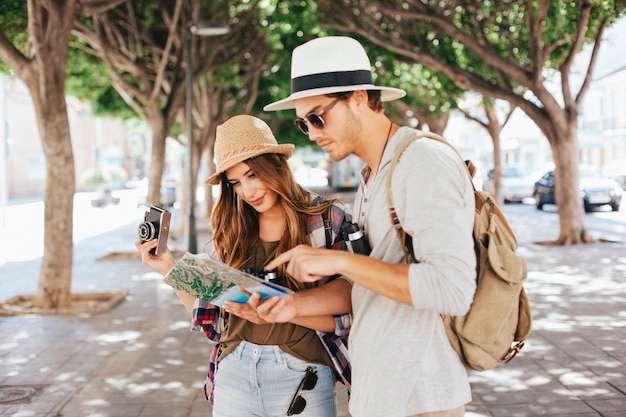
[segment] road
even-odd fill
[[[609,208],[605,208],[584,214],[584,226],[591,232],[593,237],[609,240],[626,242],[626,202],[621,205],[619,212],[612,212]],[[529,220],[529,224],[554,224],[558,225],[559,220],[556,206],[552,205],[548,205],[544,206],[544,210],[538,210],[534,205],[534,200],[530,200],[522,204],[505,204],[503,208],[505,215],[509,214]],[[546,236],[546,240],[556,239],[559,236]]]
[[[21,262],[41,258],[43,254],[44,216],[44,203],[40,201],[28,201],[17,203],[10,203],[0,215],[0,266],[8,262]],[[120,203],[116,205],[109,205],[102,208],[95,208],[91,206],[91,199],[96,198],[96,193],[76,193],[74,200],[74,213],[73,238],[75,243],[83,239],[99,235],[135,220],[138,225],[143,218],[144,211],[143,206],[138,206],[139,197],[136,189],[114,191],[113,195],[120,198]]]
[[[41,258],[43,254],[44,219],[43,214],[44,205],[42,201],[25,202],[9,204],[0,215],[0,265],[10,262],[26,261]],[[133,221],[140,222],[143,216],[143,206],[137,205],[141,198],[138,190],[116,190],[113,195],[120,198],[120,204],[98,208],[91,207],[91,199],[95,197],[96,193],[79,193],[75,194],[74,213],[74,242],[106,232]],[[584,223],[594,236],[609,240],[626,241],[626,202],[618,212],[603,210],[585,214]],[[528,224],[541,224],[546,222],[558,225],[558,217],[555,206],[546,205],[543,211],[537,210],[530,200],[524,204],[505,204],[502,211],[527,220]],[[556,239],[556,236],[546,236],[546,240]]]

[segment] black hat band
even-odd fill
[[[346,71],[322,73],[307,75],[294,78],[291,84],[292,94],[297,92],[321,88],[349,86],[367,84],[372,84],[372,76],[371,71],[365,70],[357,70],[355,71]]]

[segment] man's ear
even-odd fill
[[[357,90],[352,92],[351,97],[357,107],[366,106],[367,108],[368,104],[368,94],[366,90]]]

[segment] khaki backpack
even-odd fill
[[[465,366],[474,370],[484,370],[492,368],[502,361],[506,363],[513,359],[524,345],[525,340],[530,333],[532,320],[529,302],[523,284],[527,276],[526,262],[516,254],[517,241],[503,214],[493,198],[488,193],[477,190],[474,186],[475,214],[473,234],[477,264],[476,269],[477,287],[471,307],[465,316],[442,315],[446,332],[452,346],[458,354]],[[443,137],[427,132],[421,132],[408,138],[399,148],[392,161],[387,181],[387,199],[392,222],[403,245],[406,261],[415,264],[411,236],[404,232],[398,218],[394,207],[391,187],[391,176],[396,165],[406,147],[415,140],[425,137],[442,142],[454,148]],[[476,169],[470,161],[465,161],[465,166],[471,181]]]

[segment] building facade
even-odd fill
[[[47,172],[46,163],[33,104],[29,91],[22,82],[14,78],[0,75],[0,192],[4,199],[43,197]],[[132,172],[132,159],[128,158],[128,150],[124,122],[118,119],[101,118],[93,116],[88,105],[68,96],[67,103],[75,166],[77,191],[83,191],[91,187],[84,181],[86,175],[95,170],[115,166],[120,167],[125,171]]]

